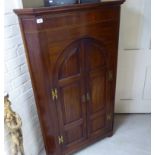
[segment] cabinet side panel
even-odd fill
[[[36,102],[37,108],[38,113],[42,131],[45,147],[47,155],[54,155],[59,154],[60,149],[59,151],[58,143],[56,140],[59,133],[58,132],[57,119],[56,115],[57,115],[55,107],[55,105],[52,101],[50,95],[50,89],[48,72],[48,68],[46,68],[45,59],[45,55],[41,41],[43,34],[35,32],[36,33],[26,33],[26,27],[30,28],[31,24],[34,31],[35,27],[37,31],[37,26],[35,23],[35,17],[34,20],[31,16],[31,19],[27,18],[28,19],[19,19],[20,21],[20,25],[25,48],[26,52],[26,55],[28,63],[31,79]]]

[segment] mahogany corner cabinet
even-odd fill
[[[115,88],[116,81],[117,59],[119,34],[120,12],[120,6],[125,0],[103,0],[102,2],[88,3],[90,2],[61,6],[55,6],[39,8],[35,8],[15,9],[14,11],[18,16],[23,39],[31,78],[40,122],[43,136],[46,153],[48,155],[69,155],[105,137],[112,136],[113,131]]]

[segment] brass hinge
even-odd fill
[[[113,80],[113,72],[110,70],[108,73],[108,80],[111,81]]]
[[[57,91],[56,87],[55,89],[53,89],[52,88],[51,93],[53,100],[58,98]]]
[[[112,114],[107,114],[107,119],[109,122],[112,118]]]
[[[63,144],[64,142],[63,136],[58,136],[58,138],[59,144]]]

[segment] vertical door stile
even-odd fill
[[[64,139],[62,144],[62,135],[64,138],[64,132],[63,123],[62,116],[63,118],[62,113],[62,111],[58,109],[61,109],[61,104],[60,106],[61,98],[60,89],[58,83],[58,76],[55,80],[57,81],[55,81],[56,85],[57,86],[55,86],[57,90],[57,93],[58,97],[56,101],[55,99],[55,103],[57,108],[57,112],[58,116],[57,114],[58,119],[59,129],[59,134],[57,138],[57,140],[60,146],[62,152],[63,148]]]
[[[82,46],[84,57],[83,55],[84,59],[84,74],[85,86],[85,90],[86,104],[86,113],[87,119],[86,117],[87,123],[87,136],[89,139],[90,131],[90,126],[91,126],[89,118],[90,110],[89,105],[91,104],[91,100],[88,101],[87,97],[89,92],[90,95],[91,91],[90,93],[89,82],[89,74],[87,64],[87,54],[88,50],[86,44],[87,46],[87,39],[83,39],[82,42]]]
[[[85,99],[82,105],[83,106],[83,110],[84,122],[85,120],[84,124],[83,133],[84,131],[86,138],[87,136],[87,107],[86,92],[86,86],[85,71],[85,55],[84,44],[83,40],[80,40],[80,47],[79,45],[80,49],[80,53],[81,51],[80,55],[81,63],[80,62],[81,68],[81,77],[82,87],[83,85],[82,89],[83,87],[82,94],[82,95]]]

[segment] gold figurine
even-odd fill
[[[8,98],[10,96],[6,95],[4,98],[4,121],[7,128],[9,132],[11,139],[11,144],[12,142],[11,149],[12,155],[24,155],[23,143],[22,130],[21,131],[22,122],[20,116],[11,109],[11,103]]]

